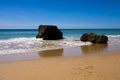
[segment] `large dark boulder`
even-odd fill
[[[80,39],[82,41],[86,42],[87,41],[88,33],[84,33],[84,35],[83,33]]]
[[[39,32],[36,37],[37,38],[43,38],[43,40],[54,40],[63,39],[63,35],[61,31],[56,27],[58,26],[50,25],[40,25],[38,29],[38,33]]]
[[[88,33],[87,41],[94,43],[96,42],[96,36],[98,36],[94,33]]]
[[[107,43],[108,39],[108,37],[104,35],[98,35],[94,33],[90,32],[91,33],[84,33],[80,38],[80,40],[86,42],[87,41],[93,43]]]
[[[96,39],[96,43],[107,43],[108,39],[108,37],[104,35],[98,35]]]
[[[94,33],[90,32],[91,33],[85,33],[81,36],[80,40],[83,41],[85,41],[86,43],[86,41],[94,43],[96,42],[96,36],[98,36]]]

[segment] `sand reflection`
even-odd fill
[[[90,53],[103,51],[107,49],[108,48],[108,44],[94,44],[90,45],[87,45],[81,46],[81,49],[83,53]]]
[[[40,57],[51,57],[62,56],[64,51],[63,49],[53,49],[55,50],[50,50],[40,51],[39,53]]]

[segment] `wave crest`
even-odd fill
[[[13,39],[1,40],[0,41],[0,54],[8,54],[17,53],[21,53],[31,51],[39,51],[51,49],[65,48],[70,47],[78,46],[83,45],[87,45],[92,43],[86,42],[87,43],[83,42],[82,42],[75,38],[68,38],[61,40],[45,40],[33,38],[11,38]]]

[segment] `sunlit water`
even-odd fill
[[[35,37],[37,34],[38,33],[37,30],[33,29],[6,29],[8,30],[1,29],[0,32],[0,54],[10,54],[17,53],[34,52],[46,50],[55,49],[64,48],[68,48],[78,46],[89,45],[92,43],[88,42],[84,42],[80,41],[80,37],[83,33],[88,32],[93,32],[99,34],[103,34],[107,35],[109,39],[108,44],[120,44],[120,29],[62,29],[63,35],[65,39],[61,40],[50,40],[52,41],[46,40],[42,40],[42,38],[38,39],[35,38]]]

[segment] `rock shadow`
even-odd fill
[[[64,51],[63,49],[52,49],[54,50],[50,50],[40,51],[39,53],[40,57],[55,57],[62,56]]]
[[[91,45],[87,45],[81,46],[81,51],[84,53],[94,53],[92,52],[96,53],[94,52],[100,52],[106,50],[108,48],[108,44],[93,44]]]

